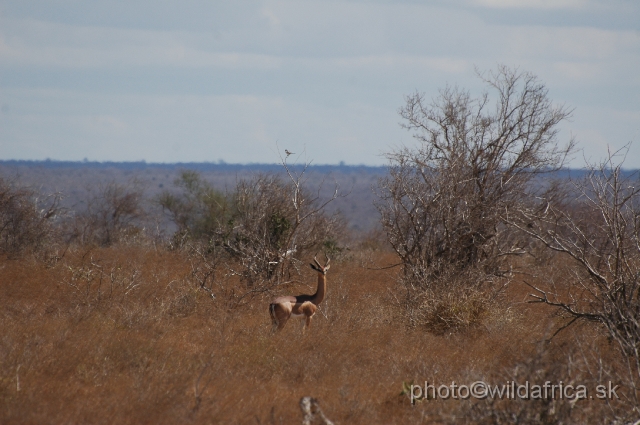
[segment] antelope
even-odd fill
[[[314,295],[282,296],[274,299],[270,305],[269,310],[273,325],[273,332],[283,329],[288,320],[292,317],[296,318],[307,319],[303,324],[303,331],[310,328],[311,319],[315,313],[319,305],[324,300],[326,289],[326,274],[330,267],[330,259],[325,253],[326,261],[325,266],[322,266],[314,255],[314,263],[310,264],[311,268],[318,272],[317,289]]]

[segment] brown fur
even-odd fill
[[[328,257],[325,266],[321,266],[314,256],[315,265],[310,264],[312,268],[318,272],[317,290],[314,295],[282,296],[274,299],[269,306],[269,310],[273,325],[273,330],[276,331],[283,329],[287,322],[292,317],[305,318],[304,326],[303,330],[310,328],[311,319],[316,312],[325,295],[326,289],[326,274],[330,267],[329,263],[330,259]]]

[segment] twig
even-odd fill
[[[403,264],[402,262],[391,265],[382,267],[363,267],[364,269],[371,270],[383,270],[393,268],[399,266]]]

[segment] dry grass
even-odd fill
[[[302,335],[299,324],[293,320],[281,334],[271,335],[266,298],[254,298],[244,307],[228,311],[225,299],[214,299],[191,280],[189,261],[181,254],[134,245],[70,252],[53,268],[29,259],[16,260],[0,259],[0,328],[0,423],[169,423],[290,424],[302,421],[297,400],[308,395],[320,399],[326,416],[338,424],[456,423],[467,417],[468,422],[497,423],[490,404],[441,399],[412,405],[406,395],[400,395],[403,382],[469,383],[481,379],[505,381],[515,369],[517,377],[563,380],[561,373],[576,374],[568,359],[576,358],[574,333],[593,334],[607,357],[612,350],[590,328],[574,327],[560,334],[540,352],[541,343],[562,323],[552,310],[523,303],[528,289],[516,281],[507,289],[502,310],[495,309],[483,316],[483,323],[462,332],[441,336],[406,326],[401,296],[394,295],[397,269],[378,271],[361,267],[362,252],[334,263],[328,276],[328,296],[307,335]],[[587,400],[576,403],[594,421],[601,421],[608,411],[605,402]],[[312,293],[315,277],[309,269],[302,284],[279,292]],[[398,262],[390,253],[373,252],[375,263],[384,265]],[[586,418],[572,412],[567,400],[563,408],[553,407],[579,422]],[[521,371],[531,358],[539,359],[533,371]],[[588,368],[583,365],[579,376],[587,380]],[[526,401],[516,407],[538,408]],[[502,403],[500,410],[508,413],[510,407]]]

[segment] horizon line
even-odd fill
[[[227,162],[223,160],[213,161],[197,161],[157,162],[149,162],[145,160],[127,161],[119,161],[107,160],[103,161],[93,160],[63,160],[46,158],[38,160],[30,159],[0,159],[0,164],[12,163],[33,164],[54,164],[59,165],[63,164],[110,165],[116,164],[129,165],[166,166],[185,165],[192,164],[196,165],[219,166],[239,166],[243,167],[252,166],[283,166],[283,162],[255,162],[239,163]],[[308,163],[304,163],[286,162],[290,166],[329,167],[351,167],[360,168],[364,167],[371,168],[386,168],[388,165],[370,165],[362,163],[358,164],[347,164],[344,160],[337,163],[323,164],[317,164],[312,161]]]
[[[10,164],[19,165],[51,165],[55,166],[74,165],[105,166],[130,166],[141,165],[153,167],[169,167],[186,166],[209,167],[240,167],[247,168],[254,167],[258,168],[260,167],[267,168],[282,167],[283,163],[274,162],[270,163],[265,162],[233,163],[220,160],[214,162],[210,161],[172,162],[147,162],[146,160],[130,161],[115,161],[109,160],[105,161],[89,160],[61,160],[48,158],[43,160],[19,159],[0,159],[0,165],[6,165]],[[287,165],[292,167],[325,168],[353,168],[388,169],[390,165],[348,164],[342,161],[336,164],[314,164],[313,162],[305,163],[287,163]],[[576,168],[570,167],[566,167],[557,171],[589,171],[587,167]],[[624,168],[623,166],[622,171],[627,172],[640,172],[640,168]]]

